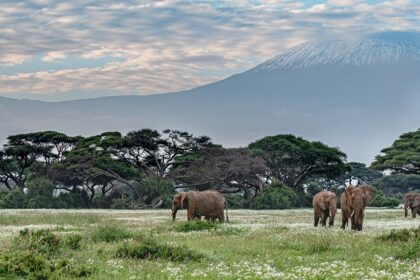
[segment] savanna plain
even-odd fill
[[[420,279],[420,218],[404,218],[403,209],[388,209],[368,208],[362,232],[340,229],[340,212],[333,227],[313,227],[313,209],[256,211],[252,210],[229,210],[230,223],[221,224],[202,221],[186,222],[186,211],[180,211],[175,222],[170,219],[170,210],[0,210],[0,279],[242,279]]]

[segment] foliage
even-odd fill
[[[247,200],[251,200],[261,189],[265,183],[263,179],[269,170],[262,159],[255,156],[250,153],[249,149],[243,148],[226,149],[218,147],[200,149],[196,154],[196,158],[190,162],[185,162],[179,165],[171,171],[170,176],[172,178],[184,188],[191,188],[203,190],[211,188],[228,193],[241,192]]]
[[[162,201],[161,206],[165,207],[170,208],[172,203],[172,199],[174,192],[174,186],[172,182],[165,178],[158,177],[154,176],[147,176],[141,181],[141,185],[139,191],[141,194],[145,203],[148,205],[152,205]]]
[[[130,131],[123,139],[119,151],[120,158],[124,160],[132,166],[136,168],[140,171],[150,176],[165,177],[168,171],[175,163],[177,157],[212,145],[210,138],[205,136],[195,137],[187,132],[175,130],[164,130],[162,136],[158,131],[150,129],[143,129],[135,131]]]
[[[394,196],[403,197],[404,193],[420,191],[420,175],[404,174],[392,174],[390,175],[384,176],[372,182],[372,185],[382,191],[385,195],[390,196]]]
[[[178,247],[160,244],[159,244],[154,240],[150,238],[139,238],[129,243],[125,243],[117,248],[117,257],[140,259],[156,259],[167,260],[175,262],[179,262],[193,260],[198,260],[202,258],[202,256],[190,250],[184,246],[182,247]]]
[[[266,188],[255,200],[253,208],[258,209],[289,209],[295,206],[295,204],[297,201],[297,195],[292,189],[287,186],[276,181],[274,181],[271,185]]]
[[[175,231],[180,232],[200,231],[205,230],[211,230],[219,228],[220,225],[216,223],[198,220],[194,220],[196,221],[189,222],[185,222],[177,223],[175,227]]]
[[[397,198],[393,197],[385,197],[383,193],[381,191],[375,190],[375,195],[373,199],[369,204],[369,206],[376,207],[385,207],[394,208],[398,206],[401,202],[401,200]]]
[[[276,179],[297,191],[302,193],[302,183],[306,180],[312,177],[316,177],[335,178],[343,174],[350,169],[343,163],[347,156],[337,148],[332,148],[320,142],[311,142],[299,137],[292,135],[277,135],[266,137],[250,144],[249,147],[255,154],[262,157],[271,171],[270,176]]]
[[[414,174],[420,175],[420,128],[417,131],[405,133],[400,136],[391,146],[382,150],[380,155],[377,156],[371,166],[373,168],[379,170],[390,170],[395,173]]]
[[[0,208],[5,209],[11,209],[26,208],[27,206],[27,198],[25,194],[20,190],[16,188],[8,192],[2,192],[2,194],[0,198]]]
[[[19,235],[14,239],[10,250],[4,252],[0,257],[0,276],[9,279],[23,278],[26,279],[49,279],[76,278],[89,276],[94,271],[82,263],[76,262],[74,259],[59,255],[66,247],[74,250],[80,248],[81,236],[75,237],[68,237],[63,240],[48,230],[33,230],[25,229],[20,231]]]
[[[113,225],[107,225],[103,226],[100,226],[95,229],[92,234],[92,240],[95,242],[113,242],[133,237],[133,233],[129,231],[125,228]]]
[[[224,194],[227,205],[229,209],[242,209],[247,208],[247,201],[244,196],[243,194],[236,193],[230,194],[226,193],[228,194]]]
[[[411,240],[413,241],[420,238],[420,225],[418,228],[414,228],[408,229],[407,228],[401,229],[395,230],[397,229],[392,229],[389,233],[383,234],[377,237],[380,240],[384,241],[401,242],[406,242]]]

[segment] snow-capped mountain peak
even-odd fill
[[[392,63],[406,61],[420,61],[420,41],[415,38],[411,38],[411,40],[394,39],[389,36],[371,36],[373,37],[357,40],[341,40],[314,42],[303,43],[290,49],[284,53],[275,57],[256,67],[251,70],[256,72],[263,71],[270,71],[278,69],[296,69],[327,65],[352,65],[356,66],[365,65],[373,65],[383,63]]]

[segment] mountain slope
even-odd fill
[[[15,100],[0,98],[0,136],[2,140],[9,134],[38,130],[53,129],[72,134],[94,134],[109,130],[127,131],[144,127],[185,129],[196,134],[207,134],[217,142],[230,146],[246,145],[250,142],[267,135],[282,133],[292,133],[340,147],[352,160],[368,162],[403,132],[420,128],[420,46],[417,34],[378,34],[362,40],[304,43],[250,70],[218,82],[183,92],[149,96],[123,96],[50,103],[26,100]]]

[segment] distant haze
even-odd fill
[[[180,129],[201,135],[208,135],[216,142],[229,147],[244,146],[251,142],[268,135],[293,133],[310,140],[319,140],[329,145],[338,147],[347,154],[349,160],[370,163],[381,150],[390,145],[401,133],[418,129],[420,125],[420,44],[418,33],[402,33],[394,32],[375,35],[361,40],[311,42],[296,47],[246,72],[232,76],[224,80],[183,92],[148,96],[119,96],[51,103],[31,100],[17,100],[0,97],[0,138],[5,139],[9,134],[45,130],[57,130],[73,135],[90,135],[113,130],[125,132],[146,127],[158,129]]]

